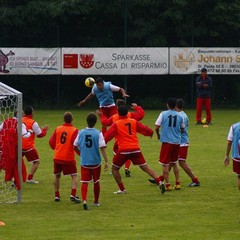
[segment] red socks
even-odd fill
[[[119,183],[121,184],[118,184],[120,190],[123,191],[125,190],[125,188],[123,184],[124,183]]]

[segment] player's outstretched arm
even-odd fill
[[[91,93],[87,95],[87,97],[78,103],[77,106],[82,106],[83,105],[90,100],[93,96],[93,94]]]
[[[145,113],[142,107],[137,105],[136,103],[132,103],[132,104],[131,108],[136,112],[131,112],[131,118],[133,118],[138,121],[142,120],[145,114]]]
[[[147,126],[142,124],[142,123],[137,121],[137,132],[145,136],[148,136],[152,137],[154,132],[153,131],[152,129]]]
[[[120,91],[122,95],[122,97],[129,97],[128,93],[127,95],[124,89],[122,88],[120,88]]]
[[[42,126],[42,128],[40,128],[37,122],[34,122],[33,126],[32,127],[34,133],[36,134],[37,138],[41,138],[45,136],[46,136],[47,132],[49,128],[49,126],[45,124],[45,125]]]

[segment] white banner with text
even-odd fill
[[[78,75],[147,75],[168,74],[168,48],[62,48],[62,73],[67,75],[71,74]]]
[[[207,68],[209,74],[240,74],[240,48],[201,48],[198,47],[194,48],[0,48],[0,75],[57,75],[61,74],[66,75],[151,75],[176,74],[177,75],[198,74],[203,67]]]
[[[61,52],[60,48],[0,48],[0,74],[21,75],[44,75],[61,74]]]

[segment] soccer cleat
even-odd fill
[[[212,125],[212,122],[211,121],[207,121],[207,125]]]
[[[100,203],[94,203],[95,208],[96,207],[99,207],[100,205]]]
[[[168,191],[172,191],[172,188],[170,184],[168,187],[167,185],[165,190]]]
[[[83,201],[83,210],[89,210],[89,208],[86,201]]]
[[[131,172],[127,169],[125,169],[125,176],[127,177],[131,177],[131,173],[130,175]]]
[[[157,184],[156,180],[154,179],[148,179],[149,182],[153,184]]]
[[[81,199],[80,201],[79,197],[71,195],[70,198],[71,201],[75,203],[81,203]]]
[[[55,202],[59,202],[60,201],[60,197],[55,197]]]
[[[193,182],[188,185],[190,187],[195,187],[200,186],[200,182],[197,183]]]
[[[159,183],[159,187],[162,194],[166,191],[165,187],[164,182],[160,181]]]
[[[198,123],[197,121],[195,125],[201,125],[202,124],[199,120]]]
[[[119,189],[118,191],[114,192],[114,194],[126,194],[127,193],[126,190],[123,190],[123,191]]]
[[[175,191],[176,190],[180,190],[181,189],[181,185],[179,184],[178,184],[174,186]]]
[[[27,180],[27,183],[36,184],[40,183],[39,182],[32,179],[31,180]]]

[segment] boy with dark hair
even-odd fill
[[[155,123],[155,130],[158,138],[162,144],[160,150],[159,161],[162,166],[163,173],[160,177],[161,181],[166,181],[166,190],[172,190],[171,185],[169,182],[169,166],[176,165],[178,159],[178,154],[181,141],[181,134],[184,130],[184,124],[182,116],[175,110],[176,104],[176,98],[167,98],[167,106],[168,110],[161,112],[157,119]],[[179,175],[179,171],[177,165],[174,169],[175,179],[176,177],[175,188],[177,190],[181,188]],[[160,133],[160,127],[162,127],[161,134]]]
[[[191,187],[195,187],[200,186],[200,183],[197,177],[198,176],[195,176],[187,162],[186,163],[187,158],[189,143],[188,130],[189,120],[187,114],[183,111],[183,107],[184,103],[183,99],[177,99],[176,102],[176,106],[175,110],[182,116],[184,124],[185,127],[183,132],[181,132],[181,141],[178,154],[178,162],[179,164],[191,179],[193,181],[187,186]],[[176,164],[172,165],[170,164],[169,168],[169,172],[172,166],[174,169],[174,174],[176,170],[177,175],[178,173],[177,165]],[[148,180],[152,183],[156,183],[154,179],[150,179]],[[169,188],[168,186],[168,190],[171,190],[170,186]],[[178,189],[180,188],[175,188]]]
[[[27,161],[32,163],[32,166],[28,175],[27,180],[28,183],[32,183],[36,184],[39,182],[34,180],[33,181],[33,177],[38,168],[40,161],[38,153],[35,147],[35,136],[39,138],[46,136],[48,129],[48,125],[44,125],[41,129],[38,124],[33,118],[33,114],[34,110],[33,110],[32,106],[26,106],[24,110],[24,115],[21,121],[25,124],[27,131],[33,132],[29,138],[22,138],[22,155],[26,157]]]
[[[200,183],[198,179],[194,174],[190,167],[186,161],[187,160],[187,156],[189,144],[188,128],[189,124],[189,120],[187,115],[183,110],[184,103],[183,99],[177,99],[176,106],[176,111],[182,116],[184,123],[184,130],[185,131],[181,132],[181,141],[178,156],[178,163],[191,179],[193,181],[187,186],[191,187],[195,187],[200,186]]]
[[[117,113],[116,105],[115,105],[113,96],[113,92],[121,92],[123,98],[126,97],[130,97],[126,93],[124,89],[114,85],[110,82],[106,82],[101,78],[96,78],[96,83],[93,87],[91,93],[83,100],[78,103],[78,106],[82,106],[84,104],[96,95],[97,98],[99,103],[99,110],[108,118],[113,115]],[[107,128],[104,126],[102,126],[102,130],[103,134],[104,134]]]
[[[127,160],[131,160],[135,166],[137,165],[144,171],[154,178],[157,183],[159,184],[161,192],[164,193],[165,189],[163,182],[161,182],[156,172],[149,167],[146,162],[141,152],[137,135],[138,132],[143,135],[152,137],[153,133],[153,130],[139,122],[134,119],[128,117],[128,110],[126,106],[123,105],[118,108],[119,120],[113,123],[105,135],[105,140],[107,144],[111,139],[115,138],[118,144],[118,150],[116,154],[113,159],[112,170],[113,175],[117,184],[118,184],[119,190],[116,191],[115,194],[125,194],[126,192],[120,173],[120,169],[124,164]]]
[[[196,105],[196,125],[200,125],[201,124],[202,112],[202,108],[205,107],[206,113],[206,118],[207,124],[212,124],[211,107],[211,103],[212,83],[212,78],[208,75],[206,67],[201,69],[201,73],[196,79],[196,83],[197,91],[196,96],[197,94]]]
[[[139,121],[142,120],[145,114],[145,113],[141,106],[139,106],[135,103],[132,103],[132,107],[131,108],[135,111],[131,112],[128,112],[128,117],[132,118]],[[99,112],[98,113],[100,120],[103,126],[111,126],[115,121],[119,120],[119,114],[117,113],[108,118]],[[125,162],[125,176],[127,177],[131,177],[130,167],[131,163],[131,161],[129,160]],[[116,102],[117,109],[118,108],[121,106],[126,106],[126,101],[122,99],[117,99]],[[115,141],[113,149],[114,154],[116,154],[118,147],[117,142]]]
[[[105,151],[106,145],[105,141],[101,132],[94,127],[97,121],[97,116],[93,113],[89,113],[87,117],[87,127],[79,131],[77,137],[74,142],[74,148],[80,151],[81,178],[81,191],[84,211],[89,209],[87,202],[88,185],[92,180],[94,183],[94,206],[100,206],[99,200],[100,190],[100,185],[101,163],[101,158],[99,148],[105,161],[105,165],[104,168],[106,172],[108,168],[108,159]]]

